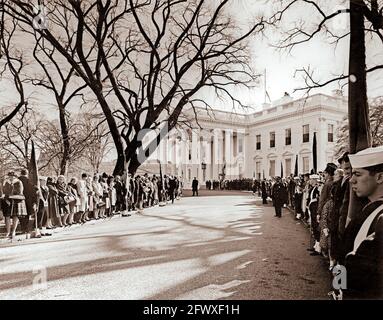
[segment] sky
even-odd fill
[[[290,52],[278,50],[273,47],[283,35],[283,30],[287,29],[302,19],[313,22],[313,26],[317,20],[317,14],[306,5],[298,5],[290,9],[289,14],[278,28],[266,32],[265,37],[253,36],[249,39],[252,56],[252,64],[256,72],[261,75],[257,87],[251,90],[243,89],[235,89],[235,95],[242,101],[257,110],[261,108],[265,98],[264,74],[266,70],[267,77],[266,88],[271,100],[277,100],[287,92],[296,99],[306,95],[305,91],[293,91],[305,85],[301,75],[296,74],[296,70],[308,66],[315,71],[315,78],[319,81],[326,81],[338,74],[347,73],[348,65],[348,38],[344,38],[335,49],[323,36],[318,36],[308,42],[295,47]],[[239,25],[245,30],[250,23],[258,16],[264,14],[267,18],[279,2],[278,0],[234,0],[230,12],[234,17]],[[381,95],[383,87],[382,73],[377,72],[368,77],[368,83],[369,97]],[[10,101],[14,100],[16,92],[6,81],[0,80],[0,104],[5,105]],[[368,54],[368,62],[370,66],[379,61],[383,61],[380,51],[381,45],[377,47],[375,41],[369,39]],[[231,105],[218,99],[210,93],[203,91],[203,97],[212,104],[215,109],[231,110]],[[48,109],[47,113],[56,116],[55,108],[50,105],[53,99],[39,92],[44,98],[36,102],[42,112]],[[329,12],[345,7],[341,5],[344,1],[318,0],[321,6]],[[332,27],[340,31],[348,29],[347,14],[334,21]],[[310,93],[319,93],[332,94],[332,90],[338,89],[338,84],[334,83]],[[289,0],[283,0],[284,4]],[[343,93],[347,94],[347,88]]]

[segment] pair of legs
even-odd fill
[[[12,237],[15,237],[16,233],[16,230],[19,222],[19,218],[16,216],[12,217],[8,216],[6,218],[5,216],[6,230],[6,236],[7,238],[11,236],[12,234]],[[12,224],[12,228],[11,225],[11,218],[13,223]]]
[[[193,196],[196,196],[194,195],[198,196],[198,190],[193,190]]]
[[[282,206],[278,204],[279,205],[275,205],[275,216],[277,217],[281,217],[282,215]]]
[[[30,234],[30,226],[29,219],[30,215],[29,214],[30,213],[29,211],[27,216],[24,216],[19,218],[21,230],[23,234],[27,235],[28,238]]]
[[[48,225],[48,207],[40,206],[37,213],[37,226],[39,229],[46,228]]]

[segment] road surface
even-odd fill
[[[200,197],[184,197],[173,205],[145,209],[142,215],[134,214],[130,217],[115,217],[110,220],[91,222],[85,225],[72,227],[59,231],[48,237],[13,243],[3,242],[0,246],[0,299],[296,299],[327,299],[327,293],[330,289],[330,276],[321,257],[313,257],[308,254],[309,232],[305,226],[295,221],[291,213],[285,208],[281,219],[274,217],[274,210],[270,205],[262,207],[261,200],[250,193],[228,192],[224,193],[204,191]]]

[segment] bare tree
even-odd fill
[[[349,0],[343,2],[348,4],[348,8],[344,10],[328,11],[323,5],[319,4],[315,1],[303,0],[293,0],[286,3],[281,1],[283,9],[279,10],[273,17],[274,22],[282,21],[283,17],[298,3],[309,6],[318,16],[317,23],[306,24],[303,22],[298,23],[291,29],[287,31],[287,35],[278,46],[281,48],[291,48],[302,43],[306,43],[323,32],[329,36],[334,44],[336,44],[343,39],[349,38],[349,69],[348,74],[334,77],[327,81],[323,82],[316,81],[312,73],[307,69],[300,70],[304,75],[307,86],[301,89],[309,91],[314,88],[318,88],[323,87],[333,82],[346,80],[348,87],[348,120],[349,152],[354,153],[371,146],[371,135],[369,115],[369,110],[367,98],[367,74],[383,68],[383,65],[379,64],[367,68],[366,57],[367,53],[366,48],[366,34],[379,38],[378,42],[383,42],[383,3],[377,0]],[[337,15],[348,13],[351,20],[349,30],[338,32],[330,27],[329,24]],[[360,207],[354,193],[350,189],[350,197],[349,218],[353,218],[357,214]],[[314,19],[310,14],[310,22]]]
[[[372,143],[372,147],[383,145],[383,97],[378,97],[370,101],[369,106],[370,110],[369,113],[370,124]],[[343,119],[343,122],[340,127],[337,134],[336,147],[336,156],[339,156],[345,152],[349,150],[349,143],[348,139],[349,131],[348,121],[347,117]]]
[[[85,131],[91,132],[90,137],[90,141],[82,154],[82,159],[87,161],[91,166],[94,172],[99,172],[101,163],[105,160],[105,158],[113,149],[113,143],[110,136],[109,130],[105,122],[101,122],[102,115],[86,114],[84,117],[84,124],[85,128],[89,128]]]
[[[44,88],[51,92],[54,96],[59,112],[59,120],[63,150],[60,161],[60,167],[59,174],[64,175],[67,173],[68,165],[70,161],[71,149],[69,134],[68,120],[69,114],[66,110],[69,104],[79,97],[83,97],[82,91],[88,86],[84,84],[77,85],[79,81],[73,81],[74,73],[74,68],[62,61],[62,56],[57,54],[57,50],[45,42],[43,38],[35,33],[34,35],[36,41],[33,53],[35,59],[41,67],[42,74],[34,75],[29,81],[36,86]],[[67,46],[66,50],[74,55],[73,49]],[[66,28],[69,28],[68,22],[65,18]],[[70,35],[66,34],[69,44],[70,42]]]
[[[62,174],[62,160],[65,153],[67,152],[63,143],[62,142],[62,137],[61,124],[56,121],[50,121],[46,120],[40,124],[39,129],[36,135],[36,143],[40,151],[39,168],[41,171],[49,173]],[[96,121],[90,122],[89,119],[89,115],[83,114],[78,114],[76,119],[69,118],[67,125],[68,129],[67,136],[70,147],[67,155],[67,166],[69,167],[75,164],[84,158],[84,155],[88,153],[89,148],[94,148],[93,146],[99,143],[99,136],[95,133],[99,132],[99,126],[105,122],[101,120],[96,123]]]
[[[21,74],[26,64],[22,52],[17,47],[14,42],[18,25],[17,19],[9,19],[5,21],[5,12],[1,10],[0,15],[1,19],[0,24],[0,59],[2,66],[0,66],[0,78],[3,83],[9,77],[18,93],[18,101],[9,106],[3,107],[0,111],[0,129],[15,117],[22,108],[27,106],[28,102],[25,96],[24,83]],[[4,0],[1,1],[0,6],[2,6]]]
[[[2,131],[0,131],[0,145],[3,152],[9,159],[13,167],[16,167],[30,169],[31,140],[35,137],[43,119],[41,115],[35,112],[29,107],[24,107],[16,115],[13,119],[5,124]]]
[[[126,163],[129,163],[129,171],[134,173],[141,163],[136,152],[142,147],[141,130],[162,130],[165,126],[169,130],[175,127],[183,109],[188,106],[195,111],[197,106],[209,107],[204,100],[197,97],[202,88],[212,88],[217,94],[229,97],[235,103],[242,105],[230,92],[231,88],[238,85],[248,86],[256,79],[250,65],[250,57],[246,41],[252,34],[262,31],[266,22],[262,17],[246,31],[239,30],[227,11],[230,0],[213,1],[203,0],[184,1],[180,0],[140,0],[110,1],[93,0],[81,1],[71,0],[65,1],[55,0],[45,4],[50,13],[56,12],[49,28],[34,30],[60,53],[93,92],[105,116],[118,156],[114,174],[122,174]],[[33,9],[29,2],[17,0],[5,3],[5,10],[7,14],[18,19],[25,28],[31,28],[31,22],[34,17]],[[148,157],[154,149],[151,145],[157,146],[163,135],[158,134],[145,152]],[[69,46],[69,42],[74,45],[75,55],[65,49]],[[63,18],[68,16],[69,26],[61,22]],[[71,35],[67,40],[62,35],[67,33]]]

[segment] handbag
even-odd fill
[[[75,202],[76,202],[76,198],[72,195],[66,195],[65,197],[64,195],[64,200],[65,204],[69,204]]]

